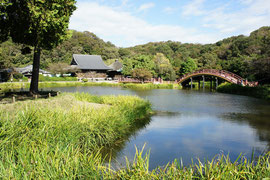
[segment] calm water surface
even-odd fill
[[[270,102],[249,97],[235,95],[198,91],[165,89],[145,90],[137,90],[125,89],[118,87],[63,87],[59,88],[47,88],[54,90],[59,90],[63,92],[85,92],[98,95],[137,95],[150,101],[157,114],[153,116],[148,124],[139,129],[120,146],[113,149],[115,160],[115,166],[120,166],[125,162],[124,157],[127,156],[130,160],[134,157],[136,145],[139,150],[146,144],[146,149],[150,151],[150,169],[167,164],[175,159],[181,159],[185,165],[188,165],[192,159],[200,158],[201,160],[213,158],[214,156],[222,153],[226,155],[229,153],[231,160],[235,160],[241,152],[249,158],[254,150],[256,156],[270,149]]]

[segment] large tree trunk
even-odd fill
[[[35,46],[34,51],[33,67],[32,71],[32,75],[30,88],[30,92],[34,94],[38,93],[38,88],[39,74],[40,62],[40,58],[41,50],[39,46]]]

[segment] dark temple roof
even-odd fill
[[[79,69],[86,70],[111,70],[111,68],[105,65],[101,57],[102,56],[96,55],[86,55],[74,54],[73,57],[73,61],[72,59],[71,65],[77,65],[78,70]]]

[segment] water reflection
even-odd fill
[[[269,121],[270,115],[270,111],[266,111],[263,113],[254,114],[248,113],[242,113],[234,114],[236,113],[225,114],[224,113],[223,118],[229,121],[231,121],[235,123],[244,124],[248,124],[250,128],[251,127],[252,127],[254,131],[255,134],[256,132],[256,137],[258,138],[260,142],[264,142],[267,143],[267,147],[265,147],[265,151],[270,151],[270,119]]]
[[[105,156],[107,160],[114,159],[119,156],[119,154],[123,149],[126,145],[127,141],[128,143],[131,137],[137,137],[135,136],[141,132],[148,124],[149,126],[149,124],[151,120],[151,116],[147,117],[146,118],[137,120],[132,126],[132,127],[128,133],[123,138],[118,140],[113,146],[105,147],[102,149],[101,153]]]
[[[176,158],[182,158],[185,165],[189,164],[192,158],[198,158],[202,159],[212,158],[216,155],[222,153],[227,154],[229,153],[232,160],[236,159],[240,153],[244,153],[247,157],[251,157],[252,151],[255,150],[255,155],[259,155],[263,151],[270,150],[269,146],[270,142],[270,102],[249,97],[203,91],[160,89],[143,91],[126,89],[118,87],[68,87],[66,88],[57,88],[53,89],[70,92],[86,92],[99,95],[106,95],[110,94],[119,95],[137,95],[150,101],[157,112],[151,119],[148,125],[135,127],[129,136],[116,146],[111,149],[113,157],[121,164],[125,162],[124,157],[126,156],[130,159],[134,158],[135,150],[135,144],[140,150],[146,142],[146,149],[151,149],[150,160],[150,168],[154,168],[159,165],[164,165],[172,161]]]

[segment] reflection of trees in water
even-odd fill
[[[134,92],[137,96],[142,97],[148,96],[153,94],[153,90],[149,89],[151,90],[145,89],[129,89]]]
[[[270,117],[269,112],[264,113],[255,114],[249,113],[231,113],[223,115],[222,118],[237,123],[242,123],[247,124],[253,129],[254,129],[260,141],[265,142],[267,142],[267,149],[264,150],[266,151],[270,151]]]
[[[126,145],[126,144],[130,139],[130,138],[135,136],[149,124],[151,120],[151,119],[150,115],[149,117],[142,119],[136,120],[135,122],[124,137],[116,141],[114,145],[109,147],[104,147],[101,152],[102,154],[106,159],[107,160],[111,159],[115,159],[118,155],[124,148]]]

